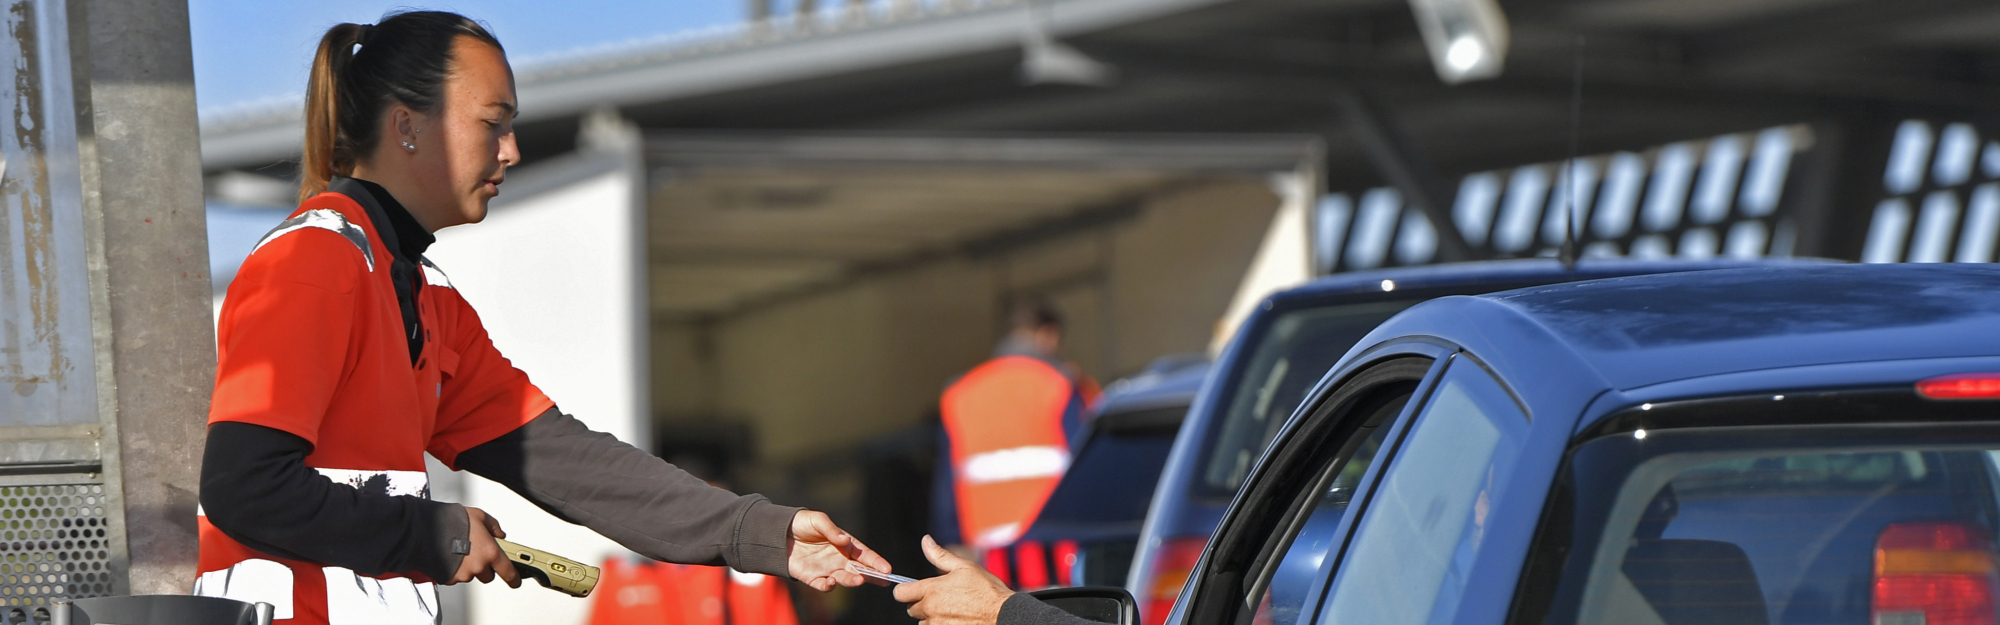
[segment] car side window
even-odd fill
[[[1505,387],[1479,364],[1462,354],[1451,361],[1409,433],[1397,449],[1379,485],[1364,503],[1347,553],[1341,560],[1317,622],[1332,625],[1411,624],[1449,622],[1456,610],[1486,529],[1488,510],[1505,493],[1503,477],[1509,474],[1528,429],[1528,417]]]
[[[1313,598],[1324,586],[1323,562],[1341,543],[1335,534],[1345,535],[1344,505],[1350,494],[1376,480],[1376,452],[1399,435],[1376,436],[1375,431],[1406,429],[1408,420],[1403,406],[1440,370],[1438,361],[1426,355],[1409,354],[1387,357],[1340,375],[1339,383],[1320,389],[1264,454],[1218,528],[1174,611],[1187,614],[1185,622],[1248,625],[1291,625],[1308,621]],[[1342,471],[1351,465],[1353,473],[1342,480]]]
[[[1333,473],[1315,485],[1319,490],[1310,513],[1273,571],[1262,598],[1253,614],[1253,625],[1293,625],[1301,618],[1304,605],[1314,590],[1313,581],[1323,579],[1319,574],[1331,547],[1340,533],[1338,527],[1362,478],[1374,463],[1383,444],[1394,425],[1394,419],[1408,402],[1410,394],[1407,390],[1375,398],[1363,423],[1371,424],[1356,434],[1362,437],[1350,456],[1336,460],[1327,470]]]

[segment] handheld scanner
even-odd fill
[[[516,544],[503,539],[495,539],[499,546],[506,554],[523,577],[535,579],[548,588],[576,597],[587,597],[600,580],[600,569],[546,552]]]

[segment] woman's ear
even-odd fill
[[[421,130],[424,121],[416,111],[400,104],[392,104],[389,111],[390,119],[389,129],[392,133],[392,138],[395,142],[395,148],[406,153],[414,152],[417,144],[416,139]]]

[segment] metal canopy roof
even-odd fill
[[[1138,213],[1149,196],[1227,178],[1261,179],[1273,173],[1315,169],[1320,155],[1316,139],[1303,137],[1103,137],[968,136],[950,137],[862,136],[718,136],[656,135],[647,142],[648,160],[654,166],[649,217],[653,309],[658,318],[700,319],[740,312],[875,273],[951,257],[976,257],[1091,225],[1104,224]]]
[[[1445,87],[1433,73],[1406,0],[938,0],[888,3],[864,13],[788,19],[699,39],[619,47],[522,67],[520,138],[527,165],[575,149],[583,108],[606,103],[648,130],[904,133],[912,136],[988,133],[1296,133],[1324,139],[1327,187],[1350,190],[1392,183],[1443,232],[1439,258],[1465,257],[1445,213],[1458,174],[1561,159],[1570,154],[1573,123],[1580,154],[1596,154],[1801,122],[1829,128],[1814,135],[1835,159],[1812,165],[1809,192],[1792,195],[1804,205],[1800,253],[1849,255],[1880,189],[1856,182],[1878,174],[1889,126],[1899,119],[1928,117],[1995,127],[1990,104],[2000,94],[2000,5],[1987,0],[1519,0],[1504,3],[1512,34],[1505,72],[1499,79]],[[297,147],[297,111],[287,109],[212,119],[203,128],[205,171],[252,170],[284,177]],[[1118,71],[1111,86],[1022,85],[1023,35],[1036,26]],[[885,208],[868,219],[909,219],[911,241],[870,243],[841,266],[936,247],[936,237],[966,240],[982,230],[922,230],[919,218]],[[883,194],[945,194],[942,178],[875,179]],[[753,281],[794,284],[827,270],[757,268]],[[799,172],[800,180],[770,182],[809,188],[830,173]],[[1580,72],[1583,114],[1571,114]],[[718,178],[701,183],[732,194]]]
[[[973,131],[1309,132],[1326,136],[1335,179],[1371,184],[1379,175],[1335,97],[1343,88],[1361,89],[1391,113],[1413,149],[1442,171],[1463,171],[1558,158],[1566,153],[1577,36],[1585,37],[1582,149],[1592,152],[1832,116],[1917,110],[1980,118],[2000,94],[2000,5],[1983,0],[1529,0],[1505,3],[1513,41],[1502,79],[1453,87],[1439,84],[1422,50],[1407,3],[1401,0],[950,0],[852,17],[778,21],[767,27],[661,44],[619,47],[523,67],[521,136],[529,161],[571,149],[578,115],[587,107],[612,103],[646,128]],[[255,168],[285,160],[298,149],[297,112],[286,107],[210,120],[203,129],[205,170]],[[1049,5],[1047,27],[1056,37],[1119,69],[1119,81],[1109,88],[1019,84],[1020,40],[1032,22],[1030,4]]]
[[[1841,115],[1890,110],[1946,111],[1975,116],[2000,93],[1993,78],[2000,31],[1966,26],[2000,20],[2000,4],[1955,0],[1551,0],[1506,3],[1514,37],[1503,78],[1453,87],[1439,84],[1423,51],[1407,3],[1400,0],[1238,0],[1070,37],[1066,42],[1120,69],[1121,80],[1113,87],[1021,86],[1016,79],[1019,52],[959,55],[884,71],[786,83],[781,91],[747,90],[633,108],[627,113],[647,126],[936,130],[1310,132],[1327,136],[1332,175],[1366,185],[1380,179],[1338,97],[1344,90],[1359,89],[1381,104],[1414,147],[1441,171],[1464,171],[1559,158],[1567,153],[1577,36],[1584,37],[1582,149],[1588,153]]]
[[[578,116],[598,107],[640,108],[692,98],[783,86],[802,81],[898,68],[971,54],[1003,52],[1018,48],[1030,0],[986,0],[972,3],[953,0],[914,10],[872,11],[813,21],[786,18],[771,24],[657,42],[618,44],[526,64],[516,70],[521,105],[520,134],[530,148],[542,143],[561,144],[572,138]],[[263,167],[295,156],[302,143],[300,106],[284,105],[229,113],[203,123],[204,170]],[[1049,24],[1056,36],[1097,31],[1226,0],[1064,0],[1062,18]]]

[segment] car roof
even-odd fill
[[[1142,372],[1113,382],[1105,387],[1104,395],[1096,411],[1101,414],[1176,406],[1187,407],[1202,384],[1210,367],[1210,363],[1205,356],[1178,356],[1158,359]]]
[[[1467,348],[1526,398],[1560,396],[1566,405],[1609,391],[1626,392],[1667,383],[1776,370],[1870,363],[2000,356],[2000,268],[1990,265],[1793,265],[1649,275],[1547,285],[1478,296],[1442,298],[1418,305],[1378,327],[1348,358],[1393,337],[1434,336]],[[1682,383],[1676,388],[1700,390]]]
[[[1303,300],[1358,293],[1379,293],[1387,286],[1397,290],[1444,288],[1513,283],[1535,283],[1572,278],[1587,279],[1655,273],[1768,266],[1787,266],[1836,262],[1820,259],[1674,260],[1584,259],[1569,268],[1551,258],[1520,259],[1455,263],[1349,272],[1325,276],[1269,296],[1269,302],[1281,307]]]

